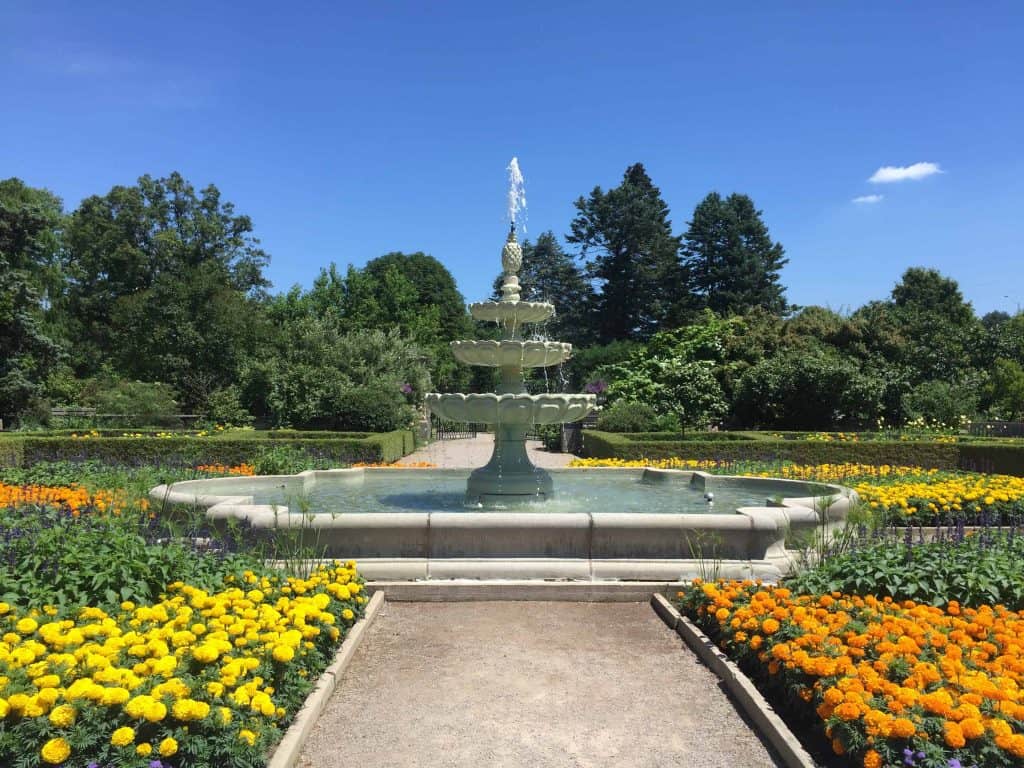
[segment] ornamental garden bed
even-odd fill
[[[49,765],[133,768],[203,766],[261,766],[366,605],[362,582],[352,562],[313,568],[308,560],[292,559],[292,574],[266,567],[260,542],[239,537],[196,544],[198,537],[171,530],[132,502],[104,508],[67,499],[50,504],[0,503],[0,765],[24,768]]]

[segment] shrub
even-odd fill
[[[82,397],[84,404],[94,407],[99,413],[124,415],[126,425],[131,426],[174,424],[178,420],[166,418],[178,412],[178,406],[173,396],[173,391],[169,385],[163,383],[119,380],[115,379],[94,379],[83,390]]]
[[[606,408],[601,412],[597,424],[599,430],[618,433],[633,432],[649,432],[657,429],[658,421],[658,415],[654,409],[647,404],[625,400],[619,400]]]
[[[201,438],[180,436],[164,437],[91,437],[84,439],[69,439],[61,437],[20,437],[23,448],[21,461],[25,466],[42,461],[75,461],[96,460],[107,464],[133,466],[152,464],[168,467],[193,467],[200,464],[219,464],[232,465],[250,461],[261,446],[290,445],[300,451],[311,461],[337,465],[359,462],[376,463],[392,463],[414,449],[414,435],[408,429],[388,433],[350,436],[333,432],[330,438],[321,437],[311,439],[277,438],[274,433],[240,433],[229,437]]]
[[[400,391],[395,389],[372,387],[359,387],[349,390],[339,404],[330,426],[340,430],[351,431],[388,432],[399,429],[407,429],[411,425],[414,414],[412,409],[406,402]]]
[[[950,428],[960,427],[962,423],[976,412],[977,398],[972,387],[962,386],[943,381],[925,381],[917,386],[904,397],[904,409],[912,419],[926,425],[935,425]]]
[[[214,391],[208,398],[205,406],[207,419],[212,423],[234,426],[247,426],[253,424],[253,417],[241,403],[241,392],[237,386],[233,385]]]

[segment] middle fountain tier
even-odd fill
[[[526,392],[523,370],[560,364],[571,357],[571,344],[553,341],[522,340],[523,325],[545,321],[555,313],[551,303],[521,301],[518,273],[522,263],[522,254],[513,225],[502,251],[503,280],[501,300],[470,304],[470,312],[476,320],[497,323],[501,330],[502,340],[461,340],[451,342],[454,357],[467,365],[499,367],[500,379],[496,394],[426,394],[425,402],[431,411],[444,420],[494,424],[495,440],[493,454],[488,464],[472,472],[467,483],[466,504],[477,507],[502,507],[517,503],[539,501],[552,497],[555,490],[550,475],[530,461],[526,449],[526,435],[534,425],[558,424],[581,420],[596,406],[596,395],[550,393],[533,395]]]

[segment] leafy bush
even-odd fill
[[[337,410],[331,419],[333,428],[348,431],[388,432],[395,430],[409,428],[413,421],[414,413],[399,391],[374,387],[359,387],[348,391],[339,404]]]
[[[657,429],[658,415],[654,408],[644,403],[625,400],[618,400],[600,413],[597,424],[598,429],[605,431],[618,433],[637,432],[649,432]]]
[[[178,405],[175,400],[172,388],[166,384],[153,382],[130,381],[113,378],[92,379],[83,389],[82,394],[83,405],[95,408],[98,413],[123,415],[127,426],[140,426],[170,424],[176,423],[177,419],[167,419],[168,416],[178,413]]]
[[[252,460],[252,464],[256,475],[291,475],[310,469],[310,457],[297,447],[289,445],[274,445],[272,446],[259,448]]]
[[[913,420],[925,425],[934,425],[952,428],[958,427],[976,412],[977,404],[977,396],[973,387],[958,385],[945,381],[932,380],[924,382],[916,386],[904,399],[904,409]]]
[[[946,530],[944,540],[926,543],[916,536],[913,528],[906,528],[904,533],[864,538],[852,552],[829,558],[819,566],[786,581],[785,585],[798,593],[825,594],[837,591],[846,594],[889,596],[898,600],[908,599],[938,606],[954,601],[970,606],[1002,604],[1013,610],[1024,610],[1024,537],[985,529],[966,535],[961,525]]]
[[[240,575],[246,569],[263,570],[257,557],[232,554],[219,544],[198,552],[185,542],[168,541],[158,525],[138,522],[134,515],[114,516],[85,513],[74,515],[64,510],[30,506],[16,509],[0,509],[0,599],[8,603],[25,606],[48,604],[64,607],[92,605],[115,611],[122,601],[149,602],[156,600],[167,584],[179,579],[203,587],[214,587],[230,574]]]
[[[207,419],[213,423],[234,426],[247,426],[252,424],[254,419],[251,413],[242,405],[240,389],[234,384],[211,393],[207,400],[205,407]]]
[[[335,465],[359,462],[378,463],[394,462],[414,449],[414,435],[409,429],[379,434],[357,434],[354,438],[342,437],[305,439],[258,437],[267,433],[237,433],[224,438],[168,437],[157,438],[103,437],[70,440],[57,437],[20,437],[23,448],[21,460],[26,467],[40,461],[79,461],[93,460],[112,465],[138,466],[147,464],[170,468],[194,467],[200,464],[237,464],[250,461],[258,449],[269,444],[288,444],[303,452],[310,461]]]
[[[827,429],[836,424],[875,424],[883,412],[886,382],[881,376],[871,376],[852,360],[830,351],[813,348],[808,350],[786,352],[765,359],[749,368],[738,380],[733,406],[737,422],[742,425],[792,429]]]

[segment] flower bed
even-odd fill
[[[870,768],[889,766],[1009,768],[1024,761],[1024,615],[998,606],[963,607],[953,602],[941,608],[906,601],[839,595],[796,595],[786,588],[735,582],[697,583],[679,594],[679,609],[692,618],[778,702],[788,702],[796,714],[816,722],[836,755],[846,755],[850,764]]]
[[[878,466],[852,463],[809,465],[791,464],[766,465],[749,462],[724,462],[671,458],[658,460],[578,459],[570,463],[572,467],[612,466],[617,467],[652,467],[727,473],[747,476],[774,477],[843,484],[852,487],[868,507],[878,513],[877,522],[903,524],[908,523],[934,525],[961,518],[971,523],[992,522],[1010,523],[1024,518],[1024,478],[1006,475],[945,471],[918,467],[883,465]]]
[[[143,768],[159,762],[165,766],[260,766],[309,691],[316,676],[326,667],[345,632],[360,616],[365,600],[354,562],[318,569],[305,579],[247,573],[237,582],[228,575],[221,589],[209,592],[180,582],[171,583],[164,598],[150,605],[121,604],[120,610],[108,613],[93,606],[67,612],[55,606],[19,610],[0,602],[0,764],[14,766],[56,765]]]

